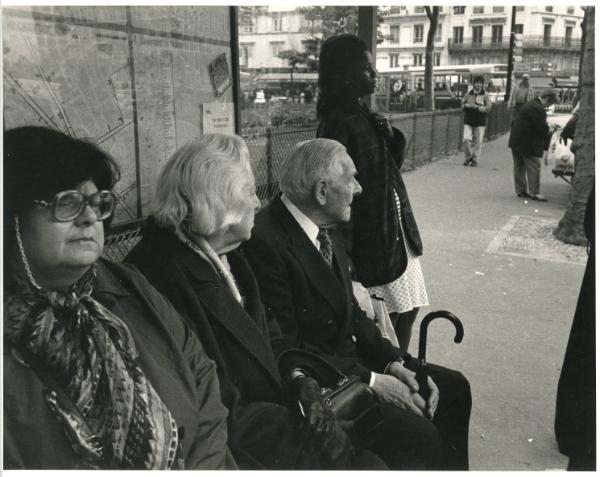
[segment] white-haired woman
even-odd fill
[[[249,239],[254,222],[254,214],[260,203],[255,193],[255,184],[250,165],[248,148],[241,138],[231,135],[207,134],[179,149],[167,162],[157,182],[151,216],[143,238],[125,259],[136,265],[160,291],[168,297],[202,341],[208,354],[217,364],[223,402],[229,410],[229,443],[240,468],[297,469],[342,467],[381,468],[384,464],[367,451],[355,455],[345,434],[318,396],[318,384],[310,378],[295,379],[289,386],[303,405],[307,417],[302,424],[279,375],[270,342],[280,334],[274,319],[268,323],[254,275],[245,260],[236,250],[241,243]]]

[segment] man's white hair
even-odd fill
[[[346,149],[342,144],[334,140],[322,138],[317,138],[297,143],[292,151],[282,162],[279,169],[279,185],[282,192],[293,201],[305,201],[312,194],[314,187],[319,180],[328,180],[332,179],[334,172],[342,167],[339,158],[341,153],[347,154]]]
[[[222,134],[206,134],[178,149],[165,164],[156,184],[150,211],[158,225],[169,228],[175,228],[186,222],[185,226],[193,233],[208,236],[230,225],[239,223],[243,217],[242,206],[248,198],[243,189],[249,178],[253,183],[253,177],[249,159],[249,151],[243,139],[238,136]]]

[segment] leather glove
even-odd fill
[[[293,384],[296,392],[296,396],[302,407],[305,418],[302,425],[313,437],[326,440],[331,437],[335,431],[335,418],[331,409],[323,401],[321,397],[320,387],[316,380],[310,377],[306,376],[295,380]]]
[[[336,422],[334,426],[334,432],[321,443],[322,451],[320,456],[322,465],[328,468],[335,469],[347,469],[354,455],[354,448],[350,439],[344,429],[344,423]]]

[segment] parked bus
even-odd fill
[[[433,73],[434,91],[437,109],[443,109],[460,106],[460,100],[472,85],[474,76],[483,76],[485,80],[485,88],[493,102],[503,100],[506,89],[507,64],[472,64],[470,65],[456,65],[434,66]],[[394,68],[379,71],[378,101],[389,101],[389,111],[406,111],[422,109],[423,102],[425,66],[414,67]]]

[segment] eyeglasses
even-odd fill
[[[55,219],[62,222],[67,222],[73,220],[80,215],[87,205],[89,204],[99,220],[105,219],[113,213],[115,206],[116,199],[113,192],[106,190],[102,190],[88,196],[76,190],[68,190],[57,193],[52,201],[48,202],[43,200],[33,200],[34,204],[47,208],[53,207],[52,211]]]

